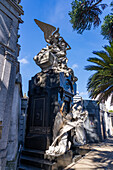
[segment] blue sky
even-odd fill
[[[70,18],[68,14],[68,13],[71,9],[71,4],[72,0],[22,0],[21,4],[23,7],[24,12],[24,16],[22,16],[24,23],[20,25],[19,33],[20,35],[19,44],[20,42],[21,48],[19,58],[22,77],[23,87],[23,93],[27,93],[28,91],[28,82],[36,73],[40,72],[40,68],[36,65],[33,59],[33,58],[42,48],[46,46],[47,43],[45,42],[43,33],[37,25],[35,24],[34,19],[37,19],[44,22],[60,28],[60,33],[63,37],[68,43],[71,47],[71,50],[67,51],[68,63],[68,67],[69,67],[73,68],[75,76],[78,77],[77,85],[77,89],[79,93],[84,99],[88,99],[87,89],[86,87],[89,76],[91,76],[92,72],[87,72],[89,71],[84,70],[84,67],[89,64],[91,63],[87,62],[87,58],[95,56],[91,52],[98,50],[102,50],[102,46],[109,44],[107,40],[103,40],[103,36],[100,33],[100,27],[89,31],[85,31],[82,35],[76,33],[76,31],[73,31],[71,23],[69,22]],[[108,7],[101,16],[101,18],[102,18],[111,11]],[[104,0],[103,2],[107,3],[109,2],[110,4],[110,0]]]

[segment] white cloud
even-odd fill
[[[29,63],[27,59],[23,58],[18,61],[23,64],[28,64]]]
[[[72,67],[72,69],[78,68],[78,65],[77,64],[73,64]]]
[[[80,92],[80,94],[78,95],[83,96],[88,95],[88,92]]]

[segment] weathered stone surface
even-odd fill
[[[22,10],[14,1],[10,0],[0,0],[0,120],[2,123],[2,135],[0,141],[0,160],[1,162],[0,167],[3,169],[1,170],[5,169],[6,163],[6,155],[8,158],[8,160],[12,160],[15,156],[17,150],[18,130],[18,124],[17,119],[19,107],[18,109],[17,105],[19,106],[18,100],[19,101],[20,99],[20,90],[19,92],[20,85],[17,85],[18,96],[17,98],[15,90],[16,86],[15,82],[16,80],[17,68],[18,64],[17,59],[18,55],[17,54],[18,49],[17,44],[17,40],[18,26],[20,21],[18,17],[24,12]],[[11,152],[11,148],[13,148],[12,150]],[[15,100],[17,99],[18,101]]]
[[[97,101],[88,100],[84,100],[83,103],[83,107],[88,110],[89,113],[88,118],[85,124],[86,131],[87,137],[87,142],[99,142],[100,139],[101,141],[101,134],[100,119],[100,113],[99,104],[98,106]]]
[[[48,43],[46,47],[41,50],[34,58],[34,60],[38,66],[42,69],[42,71],[46,72],[51,69],[52,69],[57,73],[63,72],[65,76],[66,77],[72,76],[71,77],[73,83],[77,81],[77,77],[74,76],[74,73],[72,69],[67,67],[68,58],[67,60],[66,54],[67,50],[69,50],[72,48],[69,45],[60,34],[59,32],[59,28],[56,29],[54,26],[50,25],[35,19],[36,24],[37,24],[44,33],[44,36],[47,43]]]
[[[20,85],[16,84],[14,89],[13,100],[12,108],[11,117],[10,125],[8,141],[8,145],[7,160],[10,161],[14,160],[16,156],[18,147],[18,118],[20,111],[21,104],[20,101],[21,96],[20,95],[20,91],[18,86]]]
[[[19,115],[19,146],[20,144],[24,147],[25,138],[26,126],[27,112],[28,102],[28,98],[22,98],[21,103],[21,113]]]
[[[66,51],[71,49],[69,45],[60,35],[59,30],[52,26],[36,20],[35,21],[44,33],[45,41],[50,44],[45,47],[47,48],[43,48],[34,58],[36,64],[40,66],[42,70],[41,72],[35,75],[29,83],[29,96],[27,124],[25,143],[25,147],[30,151],[28,152],[33,152],[36,154],[38,150],[46,153],[47,157],[53,156],[55,160],[57,159],[58,166],[57,167],[58,169],[67,166],[67,164],[71,163],[73,154],[68,155],[71,145],[72,141],[71,130],[74,129],[76,134],[76,127],[82,125],[86,116],[86,111],[82,112],[80,107],[74,108],[74,106],[71,108],[73,96],[75,93],[75,82],[77,81],[77,77],[75,77],[72,69],[67,67],[67,62],[68,60],[66,56]],[[21,156],[21,161],[20,159],[21,164],[24,164],[24,160],[28,161],[33,161],[34,158],[30,155],[25,154]],[[43,167],[44,169],[48,168],[47,163],[45,160],[40,160],[37,158],[34,159],[38,162],[40,161],[39,166]],[[45,168],[44,168],[44,164],[46,164]],[[24,148],[23,152],[26,150]],[[35,166],[35,162],[33,165]]]

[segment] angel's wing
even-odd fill
[[[44,33],[44,37],[46,41],[46,43],[49,37],[56,29],[57,28],[53,26],[40,21],[36,19],[33,20],[36,22],[36,23]]]

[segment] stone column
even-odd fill
[[[13,134],[11,125],[12,121],[14,123],[17,129],[17,124],[16,120],[19,113],[15,112],[17,115],[13,115],[15,109],[16,111],[17,107],[14,103],[14,98],[16,98],[15,90],[16,86],[15,84],[16,80],[16,76],[19,71],[18,67],[18,63],[17,59],[18,55],[18,47],[19,47],[17,43],[18,39],[18,29],[19,23],[23,22],[20,17],[23,12],[23,11],[18,4],[17,1],[11,0],[0,0],[0,130],[1,128],[0,132],[0,170],[4,170],[6,166],[7,157],[9,160],[9,152],[8,147],[10,142],[11,142]],[[16,140],[15,146],[13,149],[14,153],[16,152],[15,147],[17,147],[18,143]],[[20,101],[20,97],[16,100]],[[16,134],[14,134],[14,138],[16,138]],[[12,117],[16,116],[16,118]],[[12,157],[14,156],[10,156],[10,158]],[[12,120],[16,119],[15,120],[15,121]]]
[[[6,167],[5,166],[6,159],[3,158],[6,157],[7,146],[9,131],[10,126],[10,122],[12,106],[13,96],[15,83],[16,71],[16,63],[13,57],[7,52],[6,51],[4,61],[2,75],[1,79],[1,83],[0,100],[0,110],[2,111],[1,114],[1,119],[3,127],[2,130],[2,137],[0,141],[0,149],[2,149],[0,153],[0,157],[2,160],[2,161],[1,165],[2,169]],[[4,153],[3,155],[1,154]]]
[[[12,169],[16,169],[18,153],[18,130],[19,132],[18,126],[19,122],[18,122],[20,111],[21,113],[21,100],[20,100],[22,96],[21,91],[21,76],[18,72],[16,76],[16,81],[14,89],[12,105],[12,109],[10,119],[10,125],[8,141],[7,152],[7,168],[8,170]]]

